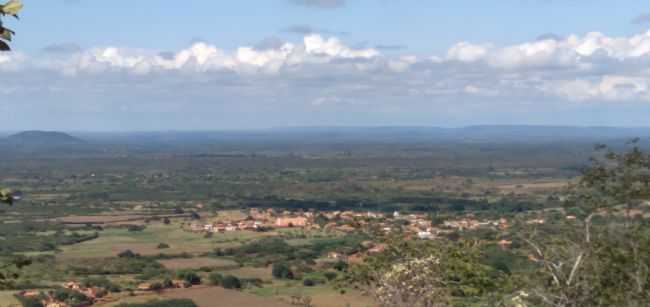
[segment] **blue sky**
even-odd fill
[[[114,45],[164,49],[179,49],[196,38],[215,43],[224,48],[234,48],[257,43],[265,38],[275,36],[293,40],[296,36],[282,31],[293,25],[308,25],[314,28],[347,33],[341,37],[351,44],[402,45],[416,53],[426,53],[444,50],[460,40],[479,42],[487,41],[503,44],[511,44],[530,40],[547,33],[562,35],[600,31],[613,36],[633,34],[649,27],[631,23],[636,16],[650,11],[650,5],[641,1],[567,0],[506,0],[492,1],[470,0],[346,0],[341,7],[320,9],[316,6],[302,6],[286,0],[250,0],[228,1],[188,0],[183,1],[153,0],[124,0],[104,1],[82,0],[22,0],[28,6],[23,14],[24,22],[20,24],[21,37],[18,38],[17,47],[32,51],[37,50],[45,45],[72,42],[85,46]]]
[[[650,5],[641,1],[531,0],[468,1],[416,0],[266,0],[246,1],[168,0],[108,1],[78,0],[23,0],[25,7],[20,21],[6,20],[7,25],[18,32],[12,53],[0,54],[0,130],[42,129],[57,130],[152,130],[241,129],[286,126],[348,126],[389,125],[458,126],[477,124],[522,124],[646,126],[650,111],[650,30]]]

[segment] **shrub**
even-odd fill
[[[272,274],[275,278],[280,279],[293,279],[294,275],[290,268],[287,264],[283,263],[275,263],[273,266],[272,270]]]
[[[314,280],[310,279],[304,279],[303,281],[303,285],[307,287],[310,287],[315,286],[316,282]]]
[[[163,287],[162,283],[158,282],[154,282],[156,283],[152,283],[150,287],[150,290],[155,291],[160,291],[164,288]]]
[[[342,272],[346,271],[348,268],[348,264],[346,262],[340,261],[336,263],[335,263],[333,267],[335,269]]]
[[[19,295],[15,295],[16,299],[20,302],[23,307],[44,307],[44,306],[41,302],[41,297],[26,297]]]
[[[169,247],[171,246],[166,243],[159,243],[157,247],[159,249],[164,249],[171,248]]]
[[[118,256],[120,258],[134,258],[139,256],[139,254],[135,253],[132,251],[128,249],[119,253]]]
[[[214,285],[221,285],[224,277],[223,276],[222,274],[214,272],[215,273],[211,273],[208,278],[211,284]]]
[[[200,277],[195,271],[191,270],[178,270],[176,274],[177,277],[192,285],[199,284],[201,283],[201,279]]]
[[[82,283],[83,286],[88,287],[96,287],[105,289],[110,292],[117,293],[115,292],[120,292],[121,290],[120,286],[112,282],[106,278],[104,277],[90,277],[85,279]]]
[[[163,288],[169,288],[173,287],[173,281],[169,278],[165,278],[162,283]]]
[[[338,275],[336,272],[326,272],[323,274],[326,279],[330,281],[335,279]]]
[[[87,303],[91,300],[83,294],[77,291],[68,289],[60,288],[62,289],[57,289],[52,292],[52,297],[61,302],[64,302],[70,305],[77,305]]]
[[[128,225],[127,227],[128,231],[133,232],[137,232],[142,231],[147,227],[143,225],[141,225],[143,226],[137,225]]]
[[[222,287],[228,289],[240,289],[241,287],[241,282],[237,277],[230,275],[228,275],[224,277],[221,283]]]

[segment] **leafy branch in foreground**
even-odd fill
[[[376,299],[380,306],[387,307],[399,306],[428,307],[462,306],[463,302],[478,301],[488,302],[492,306],[496,306],[500,290],[509,288],[509,282],[503,273],[481,262],[483,257],[479,242],[471,240],[455,242],[439,241],[407,241],[396,239],[390,239],[384,252],[367,258],[364,263],[353,266],[343,283],[352,284]]]
[[[8,15],[15,17],[17,20],[19,11],[23,8],[23,4],[18,0],[11,0],[4,4],[0,4],[0,51],[10,51],[11,49],[7,42],[11,42],[15,33],[14,31],[8,28],[4,27],[3,19],[2,18]]]
[[[14,191],[9,189],[0,189],[0,203],[3,203],[11,205],[15,204],[13,203],[22,199],[22,193],[18,191]]]
[[[598,146],[596,154],[578,182],[570,189],[566,210],[576,215],[574,220],[568,220],[556,227],[561,227],[561,235],[549,235],[554,229],[534,229],[523,240],[528,243],[531,255],[539,265],[539,269],[529,288],[531,304],[558,307],[609,306],[644,306],[650,298],[650,243],[648,222],[641,217],[650,195],[650,154],[642,152],[635,139],[630,150],[624,153],[617,153],[605,146]]]

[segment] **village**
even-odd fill
[[[327,211],[319,212],[315,210],[307,211],[278,211],[274,209],[261,210],[254,208],[247,213],[246,218],[239,220],[220,220],[211,222],[209,218],[192,222],[187,229],[196,233],[221,233],[239,231],[266,231],[278,228],[296,228],[308,231],[313,230],[348,232],[378,230],[385,234],[400,232],[407,238],[434,239],[440,235],[457,231],[472,230],[483,228],[497,228],[505,231],[509,226],[508,220],[504,218],[493,220],[479,220],[471,216],[450,220],[446,220],[440,224],[434,225],[429,216],[423,213],[410,213],[404,214],[399,212],[387,213],[368,211],[364,212],[346,211]],[[527,224],[544,224],[544,219],[529,219]]]

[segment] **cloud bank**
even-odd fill
[[[0,53],[0,90],[5,97],[24,102],[21,110],[32,110],[45,104],[33,100],[56,100],[55,105],[47,105],[48,114],[68,114],[71,110],[81,114],[122,113],[163,114],[158,119],[187,109],[197,110],[199,117],[207,112],[238,114],[240,120],[255,116],[260,111],[280,119],[259,125],[281,125],[292,116],[291,124],[308,125],[323,109],[329,112],[318,124],[352,123],[363,114],[373,113],[372,122],[390,123],[392,118],[424,120],[425,114],[461,120],[467,112],[479,110],[511,110],[518,105],[522,112],[542,109],[543,105],[626,104],[645,104],[650,102],[650,31],[627,37],[612,37],[597,32],[563,37],[548,35],[521,44],[501,46],[491,43],[460,42],[449,47],[446,53],[434,55],[382,54],[381,48],[352,48],[335,37],[310,34],[297,42],[273,41],[262,48],[254,46],[226,50],[204,41],[173,52],[109,46],[86,49],[70,44],[46,47],[40,54]],[[225,117],[224,126],[237,125]],[[202,116],[202,127],[211,125]],[[0,108],[16,107],[5,103]]]

